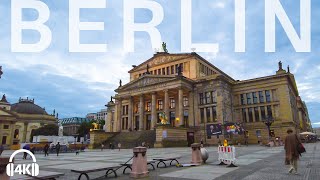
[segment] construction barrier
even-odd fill
[[[234,165],[236,160],[235,155],[235,151],[236,151],[234,146],[218,146],[218,159],[220,163],[219,165],[229,165],[226,167],[238,167]]]

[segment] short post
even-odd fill
[[[147,177],[149,172],[148,173],[147,162],[147,155],[146,157],[147,148],[145,147],[135,147],[134,149],[133,147],[133,152],[134,158],[133,156],[132,170],[130,176],[130,177],[134,178],[138,178]]]
[[[10,180],[10,178],[7,174],[6,171],[6,167],[8,163],[9,165],[9,157],[0,157],[0,179],[3,180]]]
[[[193,143],[195,144],[191,144],[192,152],[192,162],[190,163],[198,164],[202,164],[202,159],[201,152],[200,147],[201,149],[201,144],[197,143]]]

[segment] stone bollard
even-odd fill
[[[191,145],[192,151],[192,162],[190,163],[197,164],[202,164],[202,162],[201,149],[200,151],[201,145],[199,143],[195,143]]]
[[[9,165],[9,158],[11,157],[0,157],[0,180],[10,180],[10,178],[7,174],[6,171],[6,167],[8,163]]]
[[[146,157],[147,148],[145,147],[137,147],[133,148],[133,154],[134,154],[132,166],[132,170],[130,176],[130,177],[134,178],[138,178],[147,177],[149,172],[148,173],[147,160],[147,155]]]

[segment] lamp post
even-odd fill
[[[270,131],[270,127],[274,121],[274,118],[271,116],[269,116],[265,118],[261,121],[267,126],[268,130],[269,140],[270,142],[271,136]]]

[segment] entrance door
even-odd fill
[[[146,115],[146,130],[150,130],[151,128],[151,115]]]
[[[190,145],[194,143],[194,132],[187,132],[187,135],[188,147],[192,146]]]
[[[139,116],[135,116],[135,130],[139,130]]]
[[[4,146],[7,142],[6,143],[7,139],[7,136],[3,136],[2,139],[2,143]]]

